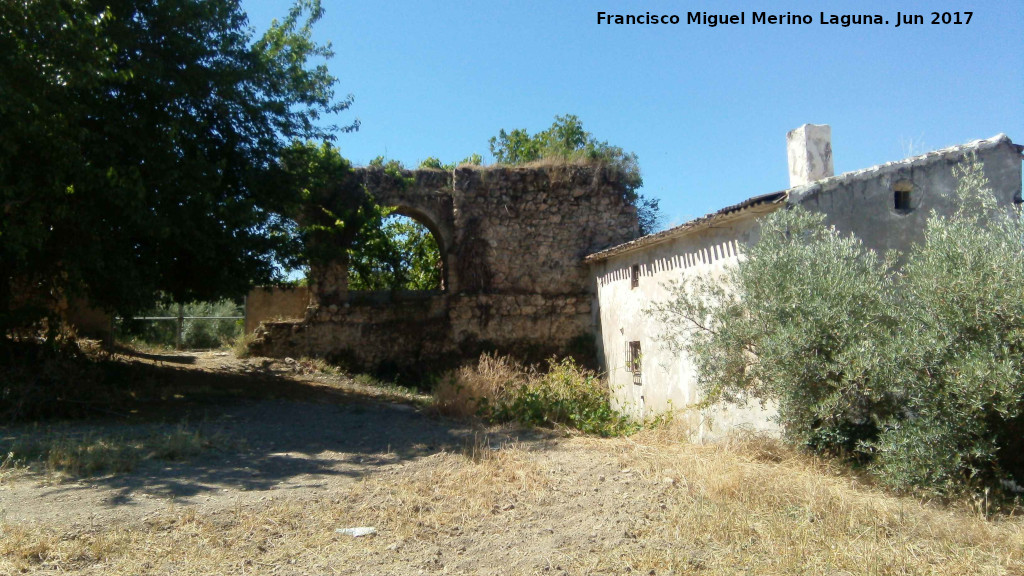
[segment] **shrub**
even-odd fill
[[[950,216],[931,215],[922,244],[911,249],[899,283],[900,331],[896,345],[899,360],[892,384],[905,400],[904,417],[891,421],[874,448],[879,451],[875,467],[882,479],[894,486],[930,486],[947,493],[963,484],[992,484],[1007,471],[1024,480],[1024,471],[1010,443],[1019,442],[1022,411],[1024,407],[1024,255],[1021,248],[1024,226],[1018,217],[1009,217],[997,205],[980,164],[972,160],[956,168],[958,210]]]
[[[533,426],[565,425],[587,433],[608,436],[625,434],[637,430],[638,426],[611,409],[609,392],[606,386],[596,373],[580,367],[570,358],[550,360],[546,373],[526,368],[509,358],[483,354],[476,367],[464,367],[435,387],[436,404],[442,413],[460,416],[477,415],[489,422],[513,422]]]
[[[531,376],[531,372],[509,357],[484,352],[480,357],[476,366],[464,366],[441,380],[435,385],[433,392],[436,408],[440,413],[457,417],[468,417],[478,415],[482,403],[494,403],[497,399],[507,397],[510,391],[516,389],[519,383],[527,381]]]
[[[217,348],[233,341],[241,335],[243,321],[233,319],[186,319],[183,326],[182,341],[183,347],[187,349]],[[118,327],[119,339],[151,345],[170,347],[175,346],[177,325],[175,320],[161,320],[149,321],[124,319]],[[209,317],[214,316],[239,316],[244,314],[242,307],[230,299],[213,302],[195,302],[184,305],[183,316]],[[139,316],[177,316],[177,305],[168,303],[154,308]]]
[[[665,343],[672,349],[688,352],[695,361],[696,377],[706,404],[723,401],[739,402],[750,396],[777,401],[780,421],[790,439],[825,452],[852,454],[861,441],[875,439],[879,422],[891,413],[893,400],[877,380],[881,376],[875,368],[887,351],[879,345],[892,337],[895,324],[884,299],[891,289],[885,263],[852,236],[844,236],[822,224],[823,216],[798,208],[775,213],[763,222],[760,241],[750,247],[743,262],[726,270],[722,278],[693,277],[671,286],[671,299],[650,310],[666,328]]]
[[[779,420],[788,438],[818,451],[845,454],[870,463],[883,482],[900,489],[915,487],[948,494],[973,485],[993,485],[1008,472],[1024,479],[1019,437],[1024,421],[1024,224],[999,209],[975,158],[956,168],[958,210],[950,216],[930,215],[923,243],[906,253],[903,267],[897,270],[895,254],[883,260],[851,236],[844,237],[823,225],[823,217],[796,207],[773,214],[762,222],[761,237],[721,279],[694,278],[672,286],[672,299],[650,310],[666,327],[665,344],[694,358],[699,386],[707,403],[753,396],[779,404]]]

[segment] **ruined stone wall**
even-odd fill
[[[636,238],[638,230],[635,208],[625,200],[625,189],[601,166],[572,164],[525,167],[461,167],[453,173],[424,169],[398,176],[367,168],[360,175],[377,201],[425,224],[437,239],[445,267],[445,291],[438,293],[348,293],[338,280],[337,285],[316,286],[312,311],[303,322],[267,322],[258,334],[253,352],[271,356],[320,356],[342,360],[355,369],[408,372],[432,366],[452,365],[476,358],[481,351],[496,350],[535,360],[554,353],[565,353],[581,342],[593,340],[596,318],[592,309],[593,281],[582,259],[589,253]],[[344,292],[347,297],[317,305],[316,291]]]
[[[486,350],[513,354],[528,361],[540,361],[552,355],[578,351],[579,344],[592,341],[591,295],[587,294],[548,296],[537,294],[502,295],[496,294],[433,295],[422,298],[388,301],[386,293],[375,293],[375,302],[346,303],[310,322],[281,321],[264,323],[254,351],[262,355],[281,356],[323,356],[357,370],[383,371],[389,374],[413,375],[454,366],[477,357]]]
[[[571,294],[580,292],[588,283],[588,271],[581,260],[595,248],[611,246],[638,236],[636,216],[632,206],[624,205],[621,185],[609,179],[606,171],[585,165],[570,164],[539,167],[460,168],[455,173],[455,227],[462,253],[459,268],[464,290],[509,293]]]

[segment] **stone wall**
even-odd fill
[[[278,288],[258,288],[251,290],[247,296],[245,304],[245,334],[249,334],[255,331],[263,322],[288,319],[293,320],[303,319],[310,303],[310,296],[309,289],[303,286]]]
[[[623,202],[623,189],[618,183],[610,180],[607,172],[590,166],[570,164],[535,168],[507,167],[484,169],[465,167],[455,171],[454,189],[456,200],[455,225],[461,256],[458,268],[463,275],[463,289],[471,291],[559,294],[572,294],[588,288],[589,274],[581,259],[594,251],[635,238],[638,234],[635,210]]]
[[[314,288],[311,311],[303,321],[264,323],[252,348],[255,353],[271,356],[320,356],[342,360],[355,369],[414,373],[425,368],[448,366],[476,358],[481,351],[495,350],[537,360],[551,354],[571,352],[582,342],[592,342],[597,318],[592,308],[593,281],[582,259],[588,254],[636,238],[638,230],[635,208],[625,199],[625,190],[604,167],[586,164],[563,164],[526,167],[460,167],[452,173],[433,170],[409,171],[400,178],[376,169],[362,169],[359,175],[379,204],[395,207],[397,212],[417,219],[431,230],[439,244],[445,269],[445,290],[435,293],[348,293],[342,279]],[[344,298],[318,299],[317,293],[345,294]]]

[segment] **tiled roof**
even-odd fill
[[[615,246],[590,255],[585,258],[585,262],[596,262],[614,255],[618,254],[683,236],[695,229],[713,223],[726,217],[749,209],[756,206],[783,203],[789,195],[786,191],[782,191],[753,197],[734,205],[729,206],[686,223],[657,233],[641,237],[626,243]]]

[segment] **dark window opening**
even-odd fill
[[[626,368],[633,376],[633,383],[636,385],[641,385],[641,363],[642,357],[640,341],[629,341],[626,347]]]
[[[912,185],[910,182],[902,181],[896,183],[893,188],[893,206],[896,211],[901,212],[908,212],[912,210],[911,194],[912,190]]]
[[[896,191],[894,194],[894,208],[899,211],[910,211],[910,191]]]
[[[640,268],[638,264],[631,267],[631,288],[635,288],[639,286]]]

